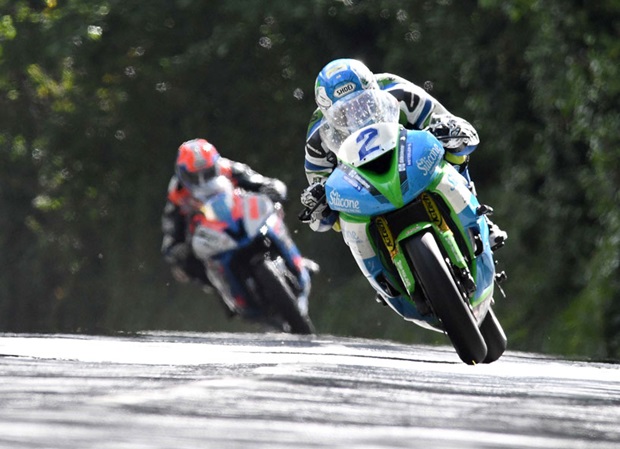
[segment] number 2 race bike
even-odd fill
[[[484,215],[489,209],[481,204],[469,189],[467,180],[451,165],[443,160],[444,150],[438,139],[429,132],[408,130],[396,123],[376,123],[359,129],[346,138],[336,152],[338,164],[325,183],[325,197],[330,208],[339,213],[338,226],[358,265],[370,283],[388,305],[405,319],[421,326],[447,334],[460,359],[467,364],[490,363],[498,359],[506,349],[507,338],[492,309],[496,277],[495,266],[489,240],[489,227]]]
[[[272,202],[266,195],[235,189],[229,179],[224,176],[218,176],[194,194],[201,203],[200,212],[193,216],[191,226],[193,251],[207,268],[207,276],[230,311],[247,320],[264,324],[282,331],[299,334],[310,334],[315,331],[308,315],[308,298],[311,286],[309,272],[306,263],[290,236],[283,219],[281,204]]]

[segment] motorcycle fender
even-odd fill
[[[398,272],[402,282],[409,295],[412,295],[415,290],[415,280],[412,272],[408,262],[403,252],[401,251],[393,257],[393,262]]]
[[[415,223],[407,228],[397,236],[395,240],[396,250],[392,255],[392,260],[409,295],[412,295],[415,290],[415,280],[410,266],[405,256],[405,252],[402,249],[401,242],[410,237],[428,228],[433,226],[429,223]]]
[[[425,222],[423,223],[416,223],[408,227],[403,231],[399,235],[396,240],[399,245],[399,252],[403,252],[400,249],[400,242],[428,228],[432,227],[432,223]]]

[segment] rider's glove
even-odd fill
[[[277,202],[282,202],[286,200],[287,194],[287,188],[285,184],[281,181],[277,179],[273,179],[260,187],[259,192],[264,194],[268,196],[272,201]]]
[[[325,187],[320,181],[309,186],[302,192],[300,200],[302,204],[309,213],[303,214],[300,218],[302,222],[309,223],[314,220],[321,220],[330,215],[332,211],[327,204],[325,194]]]
[[[479,143],[479,138],[477,133],[473,126],[465,120],[450,114],[439,114],[433,116],[429,125],[426,130],[431,132],[442,144],[445,150],[457,156],[465,156],[473,152]]]

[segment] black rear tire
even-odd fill
[[[490,308],[480,326],[480,330],[487,346],[487,354],[482,363],[491,363],[499,359],[503,354],[507,346],[507,338],[504,331],[491,308]]]
[[[293,291],[284,277],[277,269],[272,261],[265,259],[258,264],[255,268],[256,279],[260,286],[264,301],[270,309],[270,313],[279,315],[288,325],[292,334],[314,334],[314,327],[309,317],[301,313],[297,304],[297,298]]]
[[[413,266],[416,278],[435,314],[442,324],[457,353],[463,362],[470,365],[482,362],[487,354],[487,347],[485,341],[469,308],[465,303],[445,262],[433,234],[427,231],[414,236],[405,243],[405,248]]]

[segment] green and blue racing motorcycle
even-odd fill
[[[332,211],[338,211],[337,226],[363,274],[387,305],[406,320],[447,335],[461,360],[467,364],[490,363],[500,358],[506,349],[507,338],[492,308],[496,288],[496,279],[504,274],[496,274],[494,259],[489,240],[489,229],[485,214],[489,209],[480,203],[468,187],[468,181],[450,164],[444,161],[444,149],[438,139],[429,132],[408,130],[397,123],[373,123],[354,132],[344,140],[336,152],[338,164],[324,184],[326,201]]]

